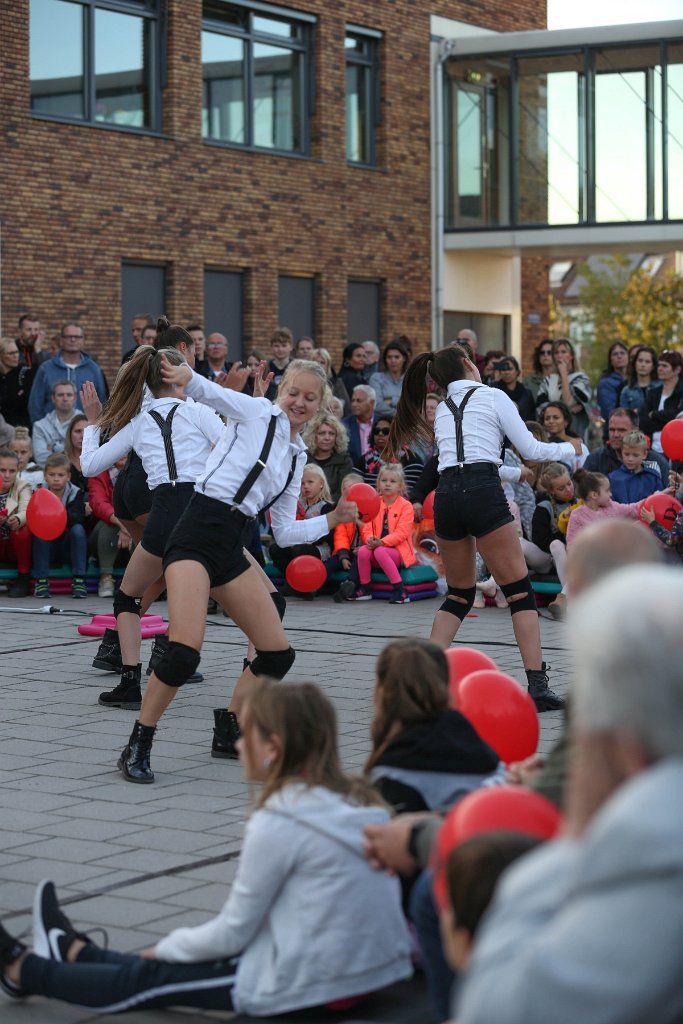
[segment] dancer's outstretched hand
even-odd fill
[[[81,407],[86,415],[88,420],[89,425],[95,424],[101,415],[102,409],[102,404],[92,381],[85,381],[81,388],[80,393]]]

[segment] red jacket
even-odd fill
[[[88,480],[88,499],[93,515],[98,519],[110,524],[110,517],[114,515],[113,500],[113,486],[109,471],[105,470],[100,474]]]
[[[413,506],[408,500],[399,495],[389,507],[385,505],[384,499],[381,499],[380,510],[375,518],[369,523],[363,523],[360,527],[361,538],[364,544],[371,535],[380,538],[385,511],[388,513],[389,534],[381,539],[385,546],[396,548],[400,555],[403,566],[407,568],[417,562],[412,540],[414,513]]]

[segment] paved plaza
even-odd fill
[[[174,927],[201,923],[221,907],[234,874],[250,798],[239,763],[209,757],[213,708],[223,706],[240,669],[246,646],[241,632],[222,615],[208,617],[201,666],[206,681],[182,689],[159,727],[152,758],[157,783],[148,787],[124,783],[114,764],[130,732],[136,713],[97,706],[98,693],[115,685],[116,677],[90,668],[100,638],[80,637],[76,625],[111,609],[111,602],[92,597],[82,602],[59,596],[50,600],[68,615],[26,614],[44,603],[33,599],[11,602],[0,593],[0,804],[0,916],[12,933],[28,935],[34,887],[43,877],[52,878],[67,912],[81,928],[106,927],[110,947],[130,951],[152,944]],[[285,626],[298,655],[292,678],[309,679],[320,684],[336,705],[343,762],[348,771],[359,770],[368,752],[375,656],[391,638],[428,635],[437,599],[396,607],[383,602],[337,605],[328,597],[313,602],[289,599]],[[457,642],[482,649],[519,680],[525,679],[507,611],[489,607],[466,620]],[[88,1011],[36,999],[16,1004],[2,1003],[2,1024],[109,1021]],[[565,624],[541,619],[545,658],[552,665],[551,686],[564,693],[570,673]],[[206,1018],[198,1012],[149,1011],[125,1015],[132,1024]],[[561,728],[560,712],[541,715],[541,749],[547,750]],[[150,641],[143,642],[143,666],[148,656]],[[151,610],[165,615],[164,603]]]

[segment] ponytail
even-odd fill
[[[465,376],[465,364],[466,354],[460,346],[452,345],[435,353],[425,353],[418,356],[411,361],[407,368],[387,444],[387,452],[395,459],[403,447],[416,438],[430,444],[433,438],[433,428],[427,421],[424,414],[424,405],[427,394],[427,374],[438,385],[446,391],[448,384]]]
[[[159,393],[167,389],[160,372],[162,353],[172,364],[179,365],[184,361],[182,356],[175,348],[157,350],[153,346],[145,345],[138,347],[131,359],[120,368],[108,400],[98,421],[98,425],[103,435],[110,437],[118,432],[140,412],[145,384],[149,387],[154,397],[159,397]]]

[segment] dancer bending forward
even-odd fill
[[[542,659],[537,608],[516,529],[499,477],[503,441],[506,435],[521,457],[536,460],[566,460],[580,453],[580,439],[559,443],[539,443],[526,428],[513,402],[503,391],[482,385],[478,370],[461,347],[452,346],[432,354],[426,353],[414,359],[407,370],[390,435],[390,450],[396,452],[416,435],[425,439],[431,436],[431,428],[424,417],[424,405],[427,392],[427,375],[447,392],[447,399],[438,406],[434,426],[439,453],[439,479],[434,506],[435,528],[445,568],[449,594],[434,618],[431,639],[447,648],[472,606],[476,592],[475,552],[477,547],[510,606],[513,627],[526,672],[529,690],[539,712],[563,707],[565,701],[549,688],[546,667]]]

